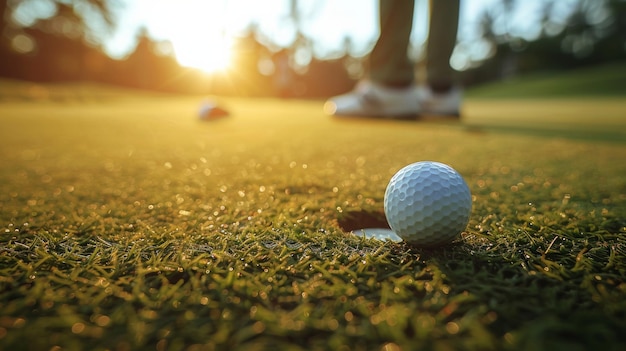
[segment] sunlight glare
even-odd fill
[[[170,0],[150,0],[150,12],[146,15],[152,19],[150,29],[152,34],[158,38],[163,38],[171,42],[176,58],[181,65],[200,69],[208,73],[213,73],[227,69],[231,62],[233,42],[232,36],[226,24],[227,18],[226,13],[228,13],[225,1],[183,0],[178,0],[175,7]]]
[[[232,57],[232,41],[224,35],[203,36],[202,33],[190,33],[186,35],[176,38],[172,43],[176,57],[180,64],[185,66],[197,68],[209,73],[213,73],[225,70],[229,67]]]

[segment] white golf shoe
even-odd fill
[[[419,109],[418,91],[414,87],[402,88],[391,88],[369,81],[362,81],[357,84],[354,90],[346,94],[334,97],[328,100],[324,106],[324,111],[330,115],[345,116],[384,117],[393,118],[414,116]]]
[[[447,116],[458,117],[462,96],[460,88],[454,88],[444,94],[436,94],[430,88],[413,86],[405,88],[391,88],[369,81],[360,81],[354,90],[346,94],[337,96],[330,99],[324,104],[324,111],[328,114],[338,116],[353,116],[395,118],[407,118],[425,115]]]
[[[426,115],[443,117],[446,116],[460,118],[460,108],[462,101],[462,90],[458,87],[454,87],[444,93],[437,93],[427,86],[421,86],[416,88],[418,92],[420,108],[419,115]]]

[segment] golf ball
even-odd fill
[[[391,179],[386,189],[384,197],[384,209],[387,220],[392,230],[408,243],[418,246],[428,247],[439,246],[450,242],[460,235],[467,225],[470,217],[472,200],[470,190],[460,174],[451,167],[443,163],[428,161],[424,161],[411,164],[398,171]]]

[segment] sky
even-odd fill
[[[176,55],[182,64],[194,66],[211,65],[213,60],[227,60],[227,57],[220,58],[212,57],[216,51],[209,47],[219,46],[226,52],[231,44],[230,38],[242,35],[253,23],[275,45],[286,46],[293,42],[295,32],[293,23],[289,17],[289,0],[267,0],[263,1],[247,0],[218,0],[214,1],[198,0],[125,0],[126,5],[113,37],[104,44],[108,52],[117,57],[125,56],[134,46],[137,29],[144,25],[153,39],[171,41]],[[355,54],[365,54],[377,35],[376,18],[376,1],[366,0],[318,1],[299,1],[302,14],[301,31],[315,39],[315,53],[322,58],[341,49],[345,37],[349,36],[355,44]]]
[[[287,46],[294,41],[294,22],[289,18],[291,0],[116,0],[117,21],[113,32],[99,38],[107,53],[116,58],[122,58],[134,50],[138,34],[143,27],[154,40],[171,42],[171,49],[181,64],[211,71],[225,68],[228,64],[234,38],[243,34],[253,25],[257,26],[269,45]],[[306,36],[313,39],[313,54],[321,59],[341,55],[346,37],[351,39],[353,56],[365,55],[373,46],[378,35],[378,0],[297,0],[300,17],[300,29]],[[477,22],[481,13],[486,9],[498,7],[502,0],[462,0],[459,28],[459,41],[468,41],[477,36]],[[510,23],[505,24],[520,36],[531,38],[537,35],[539,30],[536,17],[543,0],[521,0]],[[412,43],[418,47],[425,41],[427,34],[428,0],[416,0]],[[49,0],[31,0],[16,13],[25,26],[34,17],[45,15],[51,9]],[[566,6],[575,0],[562,0],[557,2],[559,6]],[[461,55],[455,52],[457,60]]]
[[[227,64],[229,47],[232,43],[231,38],[243,34],[253,23],[274,44],[281,46],[289,45],[294,39],[294,25],[289,16],[290,0],[266,0],[262,1],[248,0],[124,0],[115,32],[105,43],[106,50],[114,57],[122,57],[133,50],[138,30],[142,27],[146,28],[150,36],[157,40],[166,40],[171,42],[176,56],[183,65],[198,67],[208,70],[217,69]],[[370,50],[378,34],[377,0],[299,0],[298,5],[302,17],[300,25],[305,35],[314,38],[314,55],[324,59],[342,51],[345,38],[349,37],[353,45],[353,55],[364,55]],[[427,34],[427,0],[417,0],[416,4],[412,42],[417,43],[423,42]],[[462,2],[462,25],[470,26],[473,18],[493,0],[468,0]],[[216,55],[215,47],[221,48],[222,55]]]

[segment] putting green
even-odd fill
[[[197,113],[203,98],[95,90],[77,94],[17,95],[0,103],[0,306],[0,349],[185,349],[392,350],[412,348],[498,350],[622,349],[625,345],[626,249],[626,122],[623,102],[617,99],[533,100],[467,100],[462,121],[414,122],[351,118],[341,119],[324,116],[321,101],[225,98],[216,100],[232,115],[210,122],[198,120]],[[381,223],[384,190],[390,177],[403,166],[423,159],[448,163],[463,175],[473,194],[472,216],[466,232],[451,246],[431,251],[347,234],[348,228],[371,227]]]

